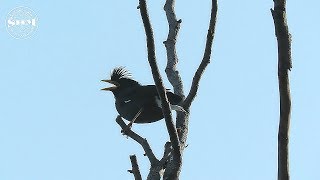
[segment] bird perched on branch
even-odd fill
[[[119,67],[114,69],[113,69],[110,80],[101,80],[101,81],[110,83],[114,85],[114,86],[106,88],[100,90],[110,91],[114,94],[115,100],[115,105],[117,110],[121,117],[131,122],[128,124],[129,129],[132,125],[132,123],[151,123],[159,120],[163,118],[162,105],[155,85],[142,85],[138,82],[132,79],[131,73],[123,67]],[[171,92],[167,89],[166,93],[172,110],[185,112],[183,108],[177,105],[182,101],[181,97]]]

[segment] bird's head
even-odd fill
[[[115,95],[120,91],[124,89],[139,85],[140,85],[137,81],[133,80],[132,77],[131,73],[128,71],[123,67],[118,67],[112,70],[111,77],[109,80],[100,80],[103,82],[107,82],[111,84],[113,84],[113,86],[101,89],[102,90],[106,91],[110,91],[114,93]]]

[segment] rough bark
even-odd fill
[[[274,7],[271,11],[273,17],[275,28],[275,33],[277,38],[278,48],[278,79],[279,83],[280,105],[280,116],[278,136],[278,180],[290,180],[289,167],[289,158],[288,160],[289,152],[288,146],[289,144],[289,131],[290,123],[291,101],[290,92],[289,79],[288,72],[292,69],[291,54],[291,36],[288,30],[286,15],[286,0],[274,0]]]

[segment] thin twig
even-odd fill
[[[139,168],[137,160],[136,155],[132,155],[131,154],[130,159],[132,166],[132,170],[127,170],[134,175],[135,179],[136,180],[142,180],[142,178]]]
[[[280,117],[278,137],[278,180],[290,180],[289,167],[289,161],[288,157],[289,151],[288,144],[289,146],[289,132],[290,124],[291,102],[289,81],[289,77],[288,72],[292,69],[291,52],[291,36],[289,32],[286,17],[286,0],[274,0],[274,9],[271,9],[275,27],[275,33],[277,38],[278,46],[278,75],[280,98]]]
[[[116,119],[116,121],[120,126],[123,131],[124,129],[123,133],[137,142],[141,145],[145,152],[145,153],[149,160],[151,164],[155,164],[159,162],[159,161],[154,154],[147,140],[148,139],[143,138],[139,135],[131,130],[132,129],[127,129],[127,126],[120,116],[119,115]]]
[[[162,109],[164,116],[167,128],[169,134],[173,149],[174,158],[180,165],[181,163],[181,156],[180,143],[179,141],[177,132],[173,122],[171,111],[168,100],[166,95],[166,91],[163,84],[162,80],[156,61],[155,48],[154,41],[153,32],[149,18],[145,0],[139,0],[139,7],[145,30],[147,42],[148,55],[148,59],[152,72],[155,84],[157,88],[158,93],[161,100],[162,105]],[[176,177],[178,173],[177,171],[176,175]]]
[[[183,106],[185,109],[189,109],[191,105],[191,104],[195,97],[197,93],[199,84],[201,77],[207,66],[210,62],[212,45],[214,36],[216,23],[217,11],[217,0],[212,0],[211,18],[207,35],[206,45],[202,61],[199,66],[193,78],[193,79],[190,91],[185,101],[184,102]]]

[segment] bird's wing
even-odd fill
[[[137,87],[133,90],[132,89],[131,95],[133,103],[134,101],[138,106],[142,105],[141,106],[149,103],[155,101],[155,98],[159,96],[158,95],[157,90],[155,85],[149,85],[145,86],[141,86]]]
[[[182,98],[178,95],[177,95],[170,91],[170,89],[166,89],[167,96],[170,103],[176,105],[182,101]],[[147,86],[142,86],[140,87],[145,89],[144,92],[149,93],[147,94],[151,94],[149,95],[153,97],[155,96],[159,98],[159,96],[155,85],[145,85]],[[145,94],[144,95],[145,97]]]
[[[155,86],[149,85],[151,86],[140,86],[132,87],[124,89],[118,94],[117,99],[118,102],[126,104],[130,102],[130,104],[135,106],[137,107],[141,107],[147,103],[148,103],[155,100],[155,97],[158,96],[157,91]]]
[[[155,85],[144,85],[146,86],[141,86],[141,89],[143,89],[143,91],[147,93],[151,96],[158,96],[158,93]]]
[[[159,96],[155,85],[148,85],[144,86],[139,86],[131,88],[126,89],[121,92],[118,97],[118,100],[121,102],[126,102],[124,103],[130,102],[134,103],[139,107],[144,105],[153,101],[153,102],[157,99],[159,99]],[[176,105],[180,102],[181,102],[182,98],[168,90],[167,91],[167,95],[168,99],[171,104]]]

